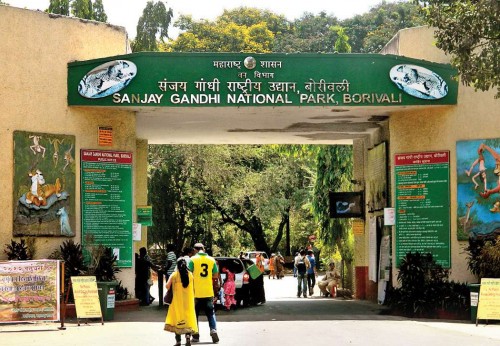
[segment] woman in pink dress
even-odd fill
[[[236,302],[235,295],[236,291],[235,280],[235,274],[230,271],[226,268],[223,268],[222,271],[226,274],[226,278],[223,285],[223,289],[225,298],[224,305],[226,310],[229,311],[232,305],[236,306]]]

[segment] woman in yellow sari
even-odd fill
[[[172,289],[173,295],[172,303],[169,306],[164,329],[167,331],[175,333],[176,346],[181,346],[181,334],[185,334],[186,340],[186,345],[191,345],[191,335],[198,332],[194,301],[194,292],[193,277],[187,268],[186,260],[182,257],[177,260],[177,269],[169,278],[166,284],[168,290]]]

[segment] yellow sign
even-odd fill
[[[76,313],[78,318],[101,318],[102,316],[101,308],[99,300],[97,284],[95,276],[79,276],[75,277],[71,277],[73,292],[75,300]]]
[[[364,221],[360,220],[354,220],[352,224],[353,234],[356,236],[363,236],[364,234],[364,230],[365,224],[364,226]]]
[[[477,315],[477,319],[486,320],[500,320],[500,279],[486,278],[482,278],[481,282],[479,298]]]

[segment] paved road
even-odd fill
[[[229,312],[218,310],[217,315],[220,345],[258,345],[262,346],[275,345],[291,346],[300,345],[403,345],[407,346],[438,345],[469,346],[500,345],[500,324],[482,325],[477,326],[467,321],[414,320],[381,314],[383,309],[378,305],[364,301],[322,298],[315,296],[311,298],[296,298],[296,282],[292,276],[281,280],[265,280],[267,303],[263,305]],[[0,344],[5,345],[52,345],[56,346],[105,345],[173,345],[173,334],[162,331],[166,310],[154,304],[138,311],[116,313],[114,321],[107,322],[103,325],[97,322],[79,326],[72,321],[66,322],[67,330],[57,330],[58,324],[0,325]],[[211,344],[206,320],[202,318],[200,322],[201,341],[199,345]]]

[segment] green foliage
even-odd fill
[[[115,297],[116,301],[121,301],[129,299],[131,295],[130,294],[127,288],[123,287],[122,282],[120,281],[118,281],[118,285],[116,286],[115,293]]]
[[[92,11],[92,1],[90,0],[72,0],[71,5],[72,14],[76,17],[84,19],[93,19],[92,16],[93,12]]]
[[[28,240],[20,239],[19,241],[11,240],[11,243],[5,245],[4,253],[6,254],[9,260],[29,260],[33,259],[34,251],[34,247],[29,245],[33,243],[34,239],[29,238]],[[30,247],[32,248],[30,251]]]
[[[64,283],[66,288],[68,288],[72,276],[76,276],[85,275],[87,271],[87,267],[85,263],[81,245],[78,243],[76,243],[72,240],[67,240],[60,245],[59,249],[54,250],[49,257],[51,259],[61,260],[64,261]],[[68,302],[74,302],[73,292],[70,292]]]
[[[69,16],[71,9],[71,14],[76,17],[86,19],[93,20],[101,22],[107,22],[107,16],[104,10],[102,0],[94,0],[92,3],[92,0],[50,0],[49,6],[46,12],[51,13],[59,14]]]
[[[500,97],[500,66],[499,62],[500,42],[500,2],[496,0],[455,1],[443,0],[430,0],[426,1],[414,1],[422,6],[427,22],[432,26],[436,27],[436,46],[452,56],[451,62],[458,69],[463,85],[472,86],[477,90],[485,91],[497,87],[496,98]]]
[[[46,12],[68,16],[70,15],[70,0],[51,0],[49,4],[49,8],[46,11]]]
[[[180,34],[178,38],[166,45],[165,50],[171,51],[214,52],[258,52],[263,53],[271,51],[275,35],[284,31],[288,30],[288,23],[284,17],[276,15],[268,11],[250,8],[242,7],[231,11],[225,10],[223,14],[214,21],[209,21],[205,20],[195,21],[189,16],[183,16],[176,22],[175,26],[187,31]]]
[[[477,279],[486,278],[500,278],[500,236],[493,236],[493,237],[469,238],[469,244],[466,250],[468,254],[467,261],[468,259],[468,267],[472,274],[479,278]]]
[[[273,251],[279,247],[287,248],[280,243],[291,220],[301,213],[301,220],[313,220],[309,210],[302,205],[307,204],[310,193],[313,170],[309,166],[312,162],[309,157],[304,160],[298,159],[273,146],[192,146],[150,146],[150,202],[153,206],[153,213],[158,212],[158,218],[153,214],[155,225],[152,230],[154,242],[160,244],[177,239],[177,248],[199,241],[203,242],[215,252],[223,254],[237,254],[240,248],[256,249],[268,252]]]
[[[87,255],[86,259],[87,269],[86,275],[95,276],[97,281],[116,281],[116,277],[115,274],[121,271],[116,265],[117,258],[113,253],[111,248],[95,242],[94,236],[91,234],[86,234],[86,247],[84,253],[85,257],[85,251]]]
[[[350,219],[330,218],[329,211],[329,192],[350,191],[353,168],[352,146],[342,145],[333,145],[331,146],[322,146],[317,158],[317,175],[315,183],[312,204],[313,210],[320,224],[320,237],[324,244],[335,245],[339,246],[342,239],[345,239],[350,228]]]
[[[92,19],[99,22],[107,22],[107,15],[106,15],[102,1],[103,0],[95,0],[93,4],[93,14]]]
[[[326,14],[326,12],[322,12],[317,15],[305,12],[302,17],[291,23],[291,30],[282,33],[276,37],[273,50],[275,52],[335,52],[335,43],[337,39],[337,32],[331,29],[338,26],[339,22],[337,18]]]
[[[345,20],[340,23],[346,30],[346,34],[349,36],[352,48],[352,52],[359,53],[378,53],[393,36],[401,29],[417,26],[424,25],[425,21],[416,4],[402,1],[393,3],[388,3],[383,1],[379,5],[375,6],[368,12]]]
[[[170,7],[167,11],[164,3],[160,1],[156,2],[152,1],[148,1],[142,15],[139,19],[137,26],[137,34],[135,39],[132,43],[132,48],[133,52],[146,51],[159,51],[159,46],[157,40],[159,39],[162,44],[168,36],[168,28],[171,22],[173,15],[173,11]]]
[[[413,317],[436,317],[438,310],[443,309],[449,311],[458,312],[465,316],[470,306],[470,302],[468,299],[469,290],[465,284],[457,283],[448,281],[449,272],[436,263],[431,253],[423,254],[418,252],[414,253],[410,252],[402,259],[399,270],[398,276],[399,288],[390,288],[387,293],[386,303],[392,310],[397,311],[406,316]]]

